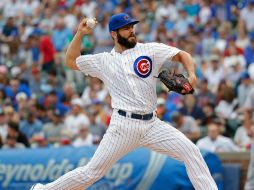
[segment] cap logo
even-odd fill
[[[134,70],[137,75],[142,78],[146,78],[151,74],[152,70],[152,59],[151,61],[150,57],[146,56],[142,56],[138,57],[135,61],[133,67],[134,65]]]
[[[124,18],[124,20],[128,21],[130,18],[128,15],[125,15]]]

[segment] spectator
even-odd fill
[[[51,39],[49,35],[45,34],[42,34],[41,38],[40,36],[39,45],[41,58],[40,59],[42,67],[42,71],[48,72],[55,69],[55,49]],[[59,38],[61,38],[61,35],[59,34],[54,34],[56,35],[60,35]],[[59,40],[63,40],[65,39],[61,39]]]
[[[224,79],[224,73],[223,69],[220,65],[220,57],[218,55],[213,54],[210,58],[210,65],[209,63],[208,67],[204,73],[204,76],[207,78],[209,86],[212,90],[213,92],[216,89],[222,79]]]
[[[19,129],[19,124],[16,122],[9,122],[8,125],[8,134],[11,138],[12,137],[16,139],[16,142],[21,143],[24,145],[26,146],[24,147],[30,147],[30,144],[28,139]]]
[[[230,85],[234,87],[236,86],[241,76],[241,73],[244,72],[245,68],[246,67],[242,67],[238,59],[236,58],[234,58],[231,60],[230,67],[225,68],[225,78],[228,82],[229,80]]]
[[[86,17],[90,18],[94,18],[95,14],[94,16],[95,9],[97,5],[98,4],[94,1],[88,0],[83,0],[82,3],[81,10],[83,15]]]
[[[108,92],[107,91],[104,87],[103,83],[98,78],[94,78],[90,77],[88,80],[88,84],[89,84],[84,90],[81,97],[83,101],[85,106],[89,105],[94,100],[104,101],[105,98]]]
[[[15,136],[13,136],[7,135],[6,141],[2,148],[5,149],[21,149],[25,148],[24,144],[17,142],[17,140]]]
[[[2,108],[0,108],[0,137],[2,142],[5,142],[7,135],[8,131],[8,127],[6,117]]]
[[[206,105],[202,106],[202,110],[205,116],[204,115],[204,119],[202,123],[201,122],[201,126],[205,126],[210,123],[212,122],[212,121],[216,116],[214,109],[214,104],[209,103]]]
[[[113,1],[102,0],[98,0],[97,2],[96,0],[97,6],[96,8],[98,8],[101,15],[102,17],[105,13],[109,13],[113,12],[114,8],[114,6]]]
[[[28,86],[24,84],[21,84],[19,80],[15,78],[12,78],[10,82],[10,86],[5,87],[6,95],[9,96],[14,106],[16,106],[16,98],[15,100],[16,95],[20,92],[24,92],[29,98],[31,94],[31,92]]]
[[[209,6],[209,2],[207,1],[201,1],[200,4],[200,10],[198,14],[199,20],[200,18],[200,22],[203,26],[204,25],[210,20],[208,19],[211,19],[212,14],[211,10]]]
[[[38,95],[36,96],[41,97],[43,94],[41,87],[41,86],[43,83],[43,77],[42,79],[41,74],[39,68],[38,68],[34,66],[31,70],[31,73],[29,81],[29,86],[30,88],[32,93]]]
[[[29,107],[27,106],[29,106],[28,103],[28,98],[26,94],[22,92],[21,92],[16,95],[17,107],[17,111],[19,115],[19,119],[22,120],[26,117],[27,111]]]
[[[169,17],[171,21],[176,21],[178,17],[178,13],[176,5],[174,4],[172,0],[162,0],[162,3],[158,5],[157,10],[156,8],[155,18],[156,22],[161,23],[165,17]]]
[[[249,74],[247,73],[249,72],[243,72],[240,77],[240,83],[237,88],[237,97],[239,109],[242,110],[243,107],[245,103],[247,95],[248,95],[253,87],[254,87],[251,79]]]
[[[74,87],[71,83],[65,83],[62,90],[63,90],[63,96],[61,98],[61,102],[62,102],[64,106],[69,107],[71,106],[71,100],[75,98],[75,97],[79,95],[76,94],[76,91]]]
[[[232,56],[238,56],[243,55],[243,49],[237,46],[236,43],[236,38],[237,38],[235,34],[229,34],[231,35],[227,36],[227,40],[226,43],[227,41],[226,47],[224,51],[224,54],[225,58]],[[245,66],[244,60],[239,60],[241,61],[241,65],[244,66]],[[231,64],[229,63],[225,62],[227,63],[225,64]],[[243,58],[241,57],[240,57],[241,59]]]
[[[22,13],[26,16],[31,16],[36,14],[36,11],[38,11],[40,4],[38,0],[25,0],[25,2],[22,2],[20,9],[21,9]]]
[[[53,92],[55,89],[56,94],[58,98],[59,101],[59,97],[60,99],[62,95],[62,91],[63,81],[62,76],[59,74],[56,68],[54,68],[50,70],[47,73],[47,80],[45,84],[50,86]]]
[[[248,135],[248,131],[247,130],[244,126],[239,126],[241,127],[238,127],[234,136],[234,141],[237,146],[242,150],[245,151],[245,150],[249,150],[251,145],[251,139]]]
[[[237,103],[234,99],[234,93],[233,89],[229,86],[225,86],[222,91],[221,94],[222,95],[220,100],[219,100],[218,104],[215,109],[216,114],[220,117],[225,118],[223,119],[228,119],[233,118],[235,113],[235,109],[237,105]]]
[[[181,36],[185,36],[187,34],[189,25],[193,22],[191,17],[188,17],[188,13],[183,9],[180,9],[179,12],[179,16],[175,23],[174,29],[180,37]]]
[[[88,126],[89,126],[89,120],[88,116],[84,113],[83,108],[83,103],[81,99],[79,98],[74,98],[71,102],[71,110],[69,114],[66,117],[64,121],[65,128],[64,130],[64,134],[71,138],[75,138],[78,134],[79,130],[79,126],[82,124]]]
[[[36,117],[36,118],[42,122],[42,124],[44,124],[50,121],[48,117],[46,108],[42,105],[41,104],[37,104],[35,105],[36,109],[36,113],[35,111]]]
[[[20,4],[19,1],[15,0],[11,0],[10,2],[4,4],[3,10],[4,14],[5,17],[16,16],[19,12],[20,8]]]
[[[20,58],[17,64],[17,66],[20,70],[20,75],[19,73],[18,77],[22,84],[24,84],[28,86],[29,86],[29,76],[31,72],[31,64],[30,66],[26,65],[29,64],[25,62],[26,60],[22,58]]]
[[[68,112],[70,108],[69,107],[64,105],[60,100],[59,95],[61,98],[61,94],[59,92],[59,94],[54,90],[51,89],[51,86],[49,90],[50,91],[44,98],[43,96],[44,100],[42,100],[42,102],[43,106],[47,109],[59,109],[61,112],[66,113]]]
[[[57,16],[53,13],[53,9],[50,7],[45,7],[44,11],[42,15],[43,15],[41,21],[40,25],[45,27],[44,28],[44,29],[50,31],[52,31],[53,27],[54,29],[55,21],[55,16]]]
[[[185,97],[184,95],[183,101],[183,105],[179,110],[183,115],[187,115],[192,117],[196,120],[197,124],[199,124],[203,121],[205,116],[204,115],[203,111],[202,111],[201,107],[200,107],[196,104],[196,100],[195,96],[191,95],[186,95]]]
[[[144,42],[144,43],[153,41],[153,35],[151,29],[147,23],[142,23],[141,22],[140,27],[142,31],[142,33],[139,33],[137,36],[137,37],[140,42]]]
[[[203,57],[208,57],[212,54],[212,50],[214,49],[216,42],[216,38],[215,40],[213,36],[212,35],[213,33],[212,28],[207,27],[204,31],[203,33],[203,37],[201,41],[202,47],[202,51]]]
[[[54,144],[60,143],[60,141],[62,137],[62,132],[64,129],[64,124],[63,119],[64,115],[60,110],[56,109],[55,109],[51,119],[52,121],[47,123],[42,126],[42,131],[48,142]]]
[[[240,150],[238,148],[233,142],[230,138],[220,135],[220,130],[217,124],[215,123],[209,123],[207,127],[208,129],[207,136],[198,140],[197,142],[197,146],[201,149],[202,149],[213,152],[229,152],[236,151]]]
[[[86,146],[92,145],[93,143],[94,138],[92,134],[89,131],[89,130],[88,126],[87,126],[83,124],[81,124],[80,128],[79,126],[79,130],[78,137],[73,141],[72,145],[75,147]]]
[[[250,35],[250,44],[245,48],[244,55],[246,60],[247,66],[248,66],[253,63],[254,63],[254,33]]]
[[[91,104],[91,108],[92,108],[96,116],[96,120],[95,118],[97,124],[104,125],[102,126],[107,127],[107,122],[108,116],[106,112],[104,111],[107,111],[103,109],[104,107],[104,102],[97,100],[93,100]]]
[[[171,118],[172,116],[172,125],[186,135],[190,140],[195,141],[200,137],[200,130],[194,118],[190,116],[185,116],[181,114],[182,113],[175,111],[177,112],[172,113]]]
[[[238,21],[237,30],[237,34],[238,32],[237,38],[235,44],[236,42],[236,45],[244,50],[249,44],[250,42],[248,35],[247,36],[247,31],[245,22],[241,20]]]
[[[75,14],[72,14],[71,8],[70,10],[67,6],[62,6],[58,8],[58,15],[63,18],[65,23],[66,27],[72,31],[73,31],[78,23],[78,22],[77,18]]]
[[[16,55],[17,55],[19,44],[19,31],[17,26],[16,25],[15,20],[13,16],[9,16],[11,17],[8,17],[6,24],[4,25],[2,33],[4,36],[9,48],[10,55],[13,56],[12,58],[14,61]]]
[[[20,128],[21,132],[25,134],[32,143],[34,137],[42,132],[42,124],[40,120],[39,120],[35,117],[35,113],[29,112],[28,112],[27,116],[24,120],[20,122]]]
[[[18,114],[17,114],[12,106],[7,104],[7,105],[3,107],[4,113],[6,117],[7,122],[13,121],[17,122],[19,121],[19,117]]]
[[[60,53],[61,52],[65,49],[69,41],[72,37],[73,36],[72,31],[68,28],[67,28],[63,19],[59,17],[56,21],[55,27],[52,32],[52,41],[54,45],[56,51]]]
[[[28,38],[29,43],[28,41],[29,45],[30,43],[30,48],[32,55],[32,60],[33,64],[39,65],[40,61],[40,42],[39,35],[36,35],[32,33],[32,34],[29,35]]]
[[[157,28],[156,32],[155,33],[155,40],[160,43],[163,43],[168,44],[169,42],[169,34],[167,33],[167,29],[165,27],[164,23],[161,23]]]
[[[11,68],[10,71],[11,77],[16,79],[20,80],[20,76],[21,72],[20,68],[17,66],[15,66]],[[20,84],[22,84],[22,81],[20,81]]]
[[[157,99],[157,109],[156,111],[157,117],[161,119],[162,120],[164,120],[164,115],[166,114],[166,110],[165,103],[166,105],[166,100],[161,97]]]
[[[227,30],[225,24],[225,22],[223,26],[222,24],[218,29],[218,39],[216,39],[215,47],[218,51],[219,50],[220,53],[223,53],[226,47],[227,43],[226,39],[227,37]]]
[[[104,15],[102,19],[97,25],[94,30],[94,35],[96,46],[94,50],[94,53],[98,53],[111,51],[111,50],[113,47],[113,43],[111,39],[111,37],[108,32],[108,21],[109,15],[107,14],[105,15]]]
[[[8,100],[6,96],[6,94],[4,88],[0,88],[0,103],[2,106],[5,102],[6,101]]]
[[[211,91],[208,86],[208,81],[205,77],[204,79],[200,81],[200,85],[199,88],[200,90],[196,96],[197,104],[198,106],[202,108],[208,104],[209,104],[209,103],[214,105],[216,101],[216,97],[215,96]]]
[[[81,89],[82,91],[85,86],[84,81],[84,75],[81,73],[77,71],[74,71],[64,66],[61,67],[64,67],[64,70],[66,77],[67,82],[75,84],[75,85],[78,90],[80,90],[77,88],[83,88]],[[95,40],[94,35],[88,35],[83,37],[81,45],[81,54],[83,55],[88,54],[94,51],[95,46],[93,45],[95,44],[94,42]],[[60,60],[61,64],[64,62],[63,57],[61,54]]]
[[[113,111],[112,104],[111,106],[112,100],[110,94],[107,94],[104,101],[104,105],[103,109],[108,116],[109,117],[112,115]]]
[[[3,86],[7,85],[8,81],[8,70],[6,66],[4,65],[0,65],[0,85],[5,85]],[[3,88],[2,86],[1,88]]]
[[[192,0],[186,0],[184,4],[184,9],[188,14],[190,17],[194,17],[198,15],[200,8],[199,2],[198,4],[196,1]]]
[[[237,37],[233,36],[229,36],[228,39],[228,43],[226,48],[224,52],[224,62],[223,64],[226,70],[228,70],[233,66],[237,64],[235,63],[239,64],[240,70],[240,72],[244,70],[246,66],[246,62],[245,59],[243,55],[243,49],[240,48],[236,46],[235,39]]]
[[[90,121],[89,128],[88,126],[89,130],[89,131],[94,137],[94,143],[97,144],[101,141],[102,138],[106,131],[105,127],[101,124],[96,122],[96,118],[97,114],[95,111],[96,110],[90,109],[90,111],[88,111],[89,123]]]
[[[254,24],[251,19],[248,18],[253,18],[254,14],[254,1],[250,0],[249,0],[248,5],[241,10],[240,17],[246,24],[247,31],[249,32],[253,31],[254,27]]]

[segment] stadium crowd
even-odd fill
[[[101,81],[71,70],[64,66],[64,58],[66,49],[76,31],[78,22],[84,17],[96,18],[98,22],[91,36],[84,36],[82,46],[82,54],[97,53],[105,51],[110,51],[113,47],[113,42],[108,30],[108,19],[113,13],[126,12],[142,22],[136,26],[136,34],[139,42],[150,42],[155,41],[178,47],[190,53],[194,57],[196,65],[196,71],[199,81],[195,94],[191,95],[181,96],[175,93],[168,93],[159,81],[158,86],[157,116],[171,123],[201,148],[215,152],[226,151],[244,151],[249,149],[251,140],[244,126],[249,120],[246,115],[246,108],[253,107],[254,89],[254,21],[249,18],[254,18],[254,0],[248,0],[162,0],[158,1],[140,0],[0,0],[0,7],[0,144],[3,149],[34,147],[62,146],[69,145],[78,146],[98,144],[106,130],[109,123],[112,110],[110,104],[111,98]],[[169,63],[165,66],[177,72],[183,72],[177,63]]]

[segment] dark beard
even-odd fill
[[[128,38],[125,38],[119,34],[118,30],[117,32],[117,37],[118,43],[128,49],[135,47],[136,43],[137,44],[136,40],[132,42],[128,41]],[[134,37],[136,38],[135,34]]]

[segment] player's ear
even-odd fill
[[[116,31],[111,31],[110,33],[113,40],[115,40],[117,38],[117,34]]]

